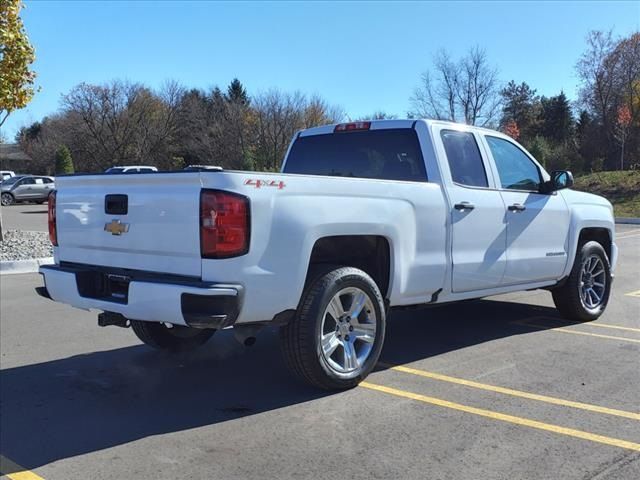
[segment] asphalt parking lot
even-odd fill
[[[189,355],[169,356],[140,345],[131,331],[114,327],[98,328],[96,315],[47,301],[32,292],[41,283],[37,274],[1,276],[0,369],[0,469],[11,478],[30,479],[308,478],[533,479],[639,479],[640,472],[640,227],[618,227],[619,263],[608,311],[597,322],[569,325],[553,310],[550,294],[543,291],[524,292],[449,306],[391,313],[381,364],[362,386],[342,393],[323,393],[295,382],[285,369],[274,330],[264,331],[253,348],[240,347],[228,331],[220,332],[202,349]]]
[[[48,231],[47,218],[47,204],[40,205],[29,203],[21,203],[5,207],[0,207],[3,223],[3,227],[8,230]]]

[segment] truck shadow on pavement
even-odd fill
[[[319,391],[298,382],[289,375],[280,356],[277,331],[270,329],[262,332],[255,347],[245,348],[236,343],[229,331],[218,332],[208,344],[196,352],[174,356],[156,352],[142,345],[89,353],[43,363],[0,370],[0,453],[27,469],[33,469],[55,461],[105,449],[150,436],[206,426],[314,400],[337,393]],[[512,322],[536,316],[559,318],[552,308],[506,302],[482,300],[435,308],[393,312],[388,325],[388,333],[381,360],[390,363],[406,363],[494,340],[534,331]],[[213,432],[212,443],[221,441]]]

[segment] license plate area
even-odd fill
[[[131,278],[125,275],[108,273],[96,271],[85,271],[83,272],[76,272],[76,281],[79,294],[83,297],[96,299],[118,303],[127,304],[128,300],[128,292]]]

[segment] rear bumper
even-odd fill
[[[152,276],[127,277],[127,292],[125,296],[106,297],[90,284],[93,275],[104,274],[104,270],[98,267],[46,265],[40,267],[40,273],[44,276],[45,288],[36,289],[41,296],[82,309],[92,309],[118,313],[131,320],[154,321],[194,327],[220,329],[234,324],[239,314],[243,287],[236,285],[203,283],[195,281],[183,282],[172,279],[164,279],[157,275]],[[123,277],[119,271],[117,277]]]

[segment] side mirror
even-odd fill
[[[544,193],[552,193],[552,192],[572,187],[574,183],[573,175],[570,171],[560,170],[556,170],[551,173],[551,179],[541,185],[541,192]]]

